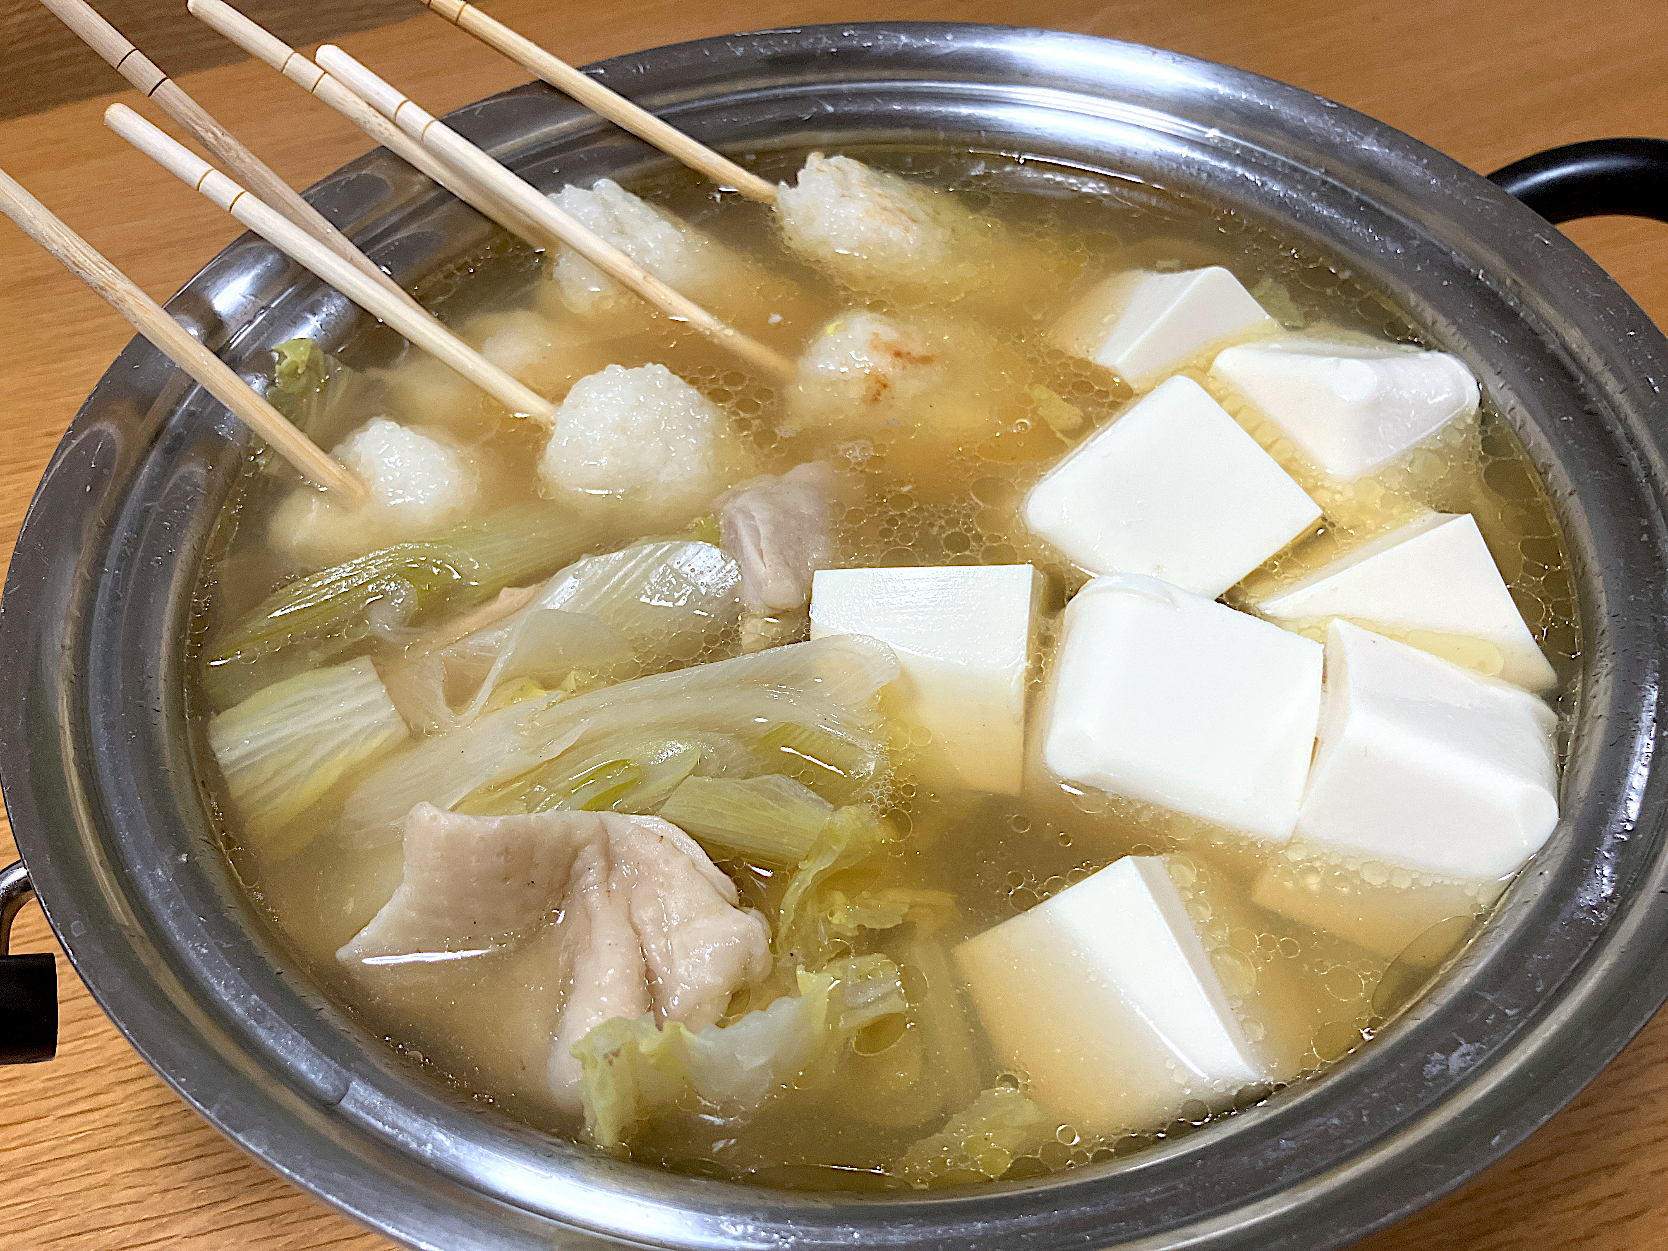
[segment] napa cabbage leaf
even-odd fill
[[[736,856],[767,866],[794,865],[806,856],[832,813],[834,806],[801,783],[778,773],[749,778],[689,777],[671,793],[658,814],[684,830],[716,857]]]
[[[624,1155],[639,1127],[658,1111],[687,1106],[693,1100],[720,1115],[746,1114],[777,1092],[809,1082],[831,1070],[857,1032],[889,1015],[902,1013],[906,1006],[896,965],[884,956],[870,955],[836,962],[818,973],[798,972],[798,994],[779,998],[764,1008],[746,1013],[728,1025],[715,1025],[693,1032],[675,1022],[657,1028],[652,1016],[612,1019],[595,1028],[572,1048],[583,1069],[582,1095],[588,1134],[599,1147]]]
[[[222,708],[265,686],[335,660],[374,637],[424,623],[445,611],[460,611],[485,602],[506,587],[530,581],[572,560],[596,536],[564,510],[547,503],[506,507],[482,521],[460,525],[429,540],[402,543],[374,551],[287,583],[210,642],[205,659],[205,687],[213,703]]]
[[[380,757],[407,738],[410,730],[395,708],[369,659],[307,672],[268,687],[209,720],[208,739],[248,835],[270,852],[290,855],[324,828],[316,823],[295,831],[296,820],[349,774]]]
[[[915,1142],[902,1157],[898,1171],[919,1185],[960,1181],[993,1180],[1002,1176],[1015,1160],[1035,1153],[1046,1143],[1054,1141],[1060,1122],[1050,1117],[1016,1086],[998,1086],[982,1091],[970,1105],[953,1115],[940,1130]]]
[[[664,740],[696,735],[741,738],[756,732],[760,725],[792,720],[841,741],[849,751],[863,754],[870,776],[881,768],[885,755],[874,697],[899,672],[896,657],[888,646],[863,636],[836,636],[635,679],[572,696],[557,690],[480,717],[466,728],[426,740],[386,762],[361,782],[344,806],[341,831],[350,845],[371,846],[398,839],[405,815],[416,802],[476,810],[489,796],[571,751],[570,763],[590,768],[599,752],[622,756],[615,746],[621,735]]]

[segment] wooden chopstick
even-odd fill
[[[335,80],[305,56],[223,0],[188,0],[187,11],[224,37],[332,107],[374,139],[455,196],[514,234],[531,233],[528,224],[511,214],[506,207],[452,171],[353,92]]]
[[[733,187],[744,196],[763,203],[775,204],[779,187],[740,167],[552,54],[464,0],[418,0],[430,10],[516,62],[548,83],[603,117],[720,184]]]
[[[777,381],[791,381],[798,377],[796,364],[773,349],[741,333],[671,287],[619,249],[607,242],[535,189],[334,45],[323,45],[315,55],[319,65],[471,182],[508,202],[510,210],[536,225],[541,233],[574,248],[608,274],[675,319],[684,320],[713,341],[725,347]]]
[[[321,240],[324,244],[396,296],[419,308],[414,299],[286,182],[243,145],[84,0],[40,0],[58,18],[138,89],[160,106],[221,163],[294,224]]]
[[[221,402],[314,484],[342,493],[356,507],[368,499],[367,487],[358,477],[320,449],[220,359],[214,355],[131,280],[6,173],[0,169],[0,211],[122,314],[145,338]]]
[[[430,314],[395,299],[355,267],[126,106],[118,103],[107,108],[104,119],[110,128],[212,202],[416,344],[513,411],[547,421],[554,420],[555,406],[469,347]]]

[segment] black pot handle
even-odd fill
[[[14,917],[33,892],[24,863],[20,861],[0,871],[0,1064],[24,1063],[51,1059],[55,1053],[58,1024],[55,959],[52,953],[9,955],[10,930]]]
[[[1668,221],[1668,140],[1648,138],[1615,138],[1579,142],[1528,156],[1488,175],[1492,181],[1554,224],[1592,216],[1625,215]]]

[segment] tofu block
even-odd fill
[[[961,944],[953,953],[987,1031],[1000,1055],[1028,1080],[1030,1097],[1044,1109],[1086,1134],[1153,1128],[1172,1120],[1189,1098],[1212,1104],[1265,1076],[1264,1064],[1252,1049],[1162,859],[1127,856],[1025,912]]]
[[[1031,565],[821,569],[814,574],[810,607],[811,639],[837,634],[863,634],[882,640],[897,652],[902,674],[886,691],[891,711],[910,725],[927,730],[932,736],[921,757],[933,776],[988,793],[1018,793],[1023,781],[1027,686],[1035,643],[1040,580]]]
[[[1431,513],[1369,542],[1256,605],[1259,612],[1273,619],[1321,622],[1337,616],[1406,641],[1533,691],[1551,688],[1557,678],[1519,612],[1472,515]],[[1448,639],[1477,639],[1488,646],[1482,649],[1444,647]],[[1439,637],[1427,640],[1404,637],[1416,631]]]
[[[1553,711],[1537,697],[1339,619],[1327,629],[1325,690],[1316,757],[1297,822],[1297,834],[1307,842],[1377,861],[1461,879],[1485,881],[1513,874],[1549,837],[1558,819]]]
[[[1404,958],[1417,965],[1440,963],[1449,948],[1441,942],[1422,941],[1427,934],[1437,938],[1450,933],[1457,942],[1475,918],[1498,898],[1504,884],[1497,882],[1461,882],[1410,874],[1375,873],[1371,882],[1363,873],[1319,857],[1294,862],[1279,854],[1252,885],[1252,903],[1315,929],[1326,930],[1386,959]]]
[[[1479,387],[1470,370],[1455,356],[1398,345],[1368,346],[1300,337],[1227,348],[1214,359],[1211,375],[1231,385],[1278,425],[1317,468],[1336,478],[1350,480],[1374,473],[1454,420],[1477,411]]]
[[[1137,391],[1144,390],[1215,343],[1277,325],[1227,268],[1215,266],[1171,273],[1136,271],[1114,274],[1092,288],[1062,316],[1050,335],[1060,349],[1114,371]]]
[[[1092,580],[1072,599],[1063,616],[1063,634],[1051,681],[1042,755],[1049,770],[1069,781],[1144,800],[1274,841],[1285,841],[1292,833],[1311,758],[1321,700],[1323,648],[1312,640],[1152,578],[1117,574]]]
[[[1320,506],[1195,382],[1178,376],[1165,382],[1075,449],[1030,491],[1024,508],[1026,524],[1077,564],[1095,574],[1120,572],[1150,575],[1214,599],[1285,546],[1320,517]]]

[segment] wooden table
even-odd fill
[[[1332,0],[1034,0],[1024,5],[993,0],[619,0],[602,5],[504,0],[486,7],[572,61],[583,62],[651,45],[752,27],[884,18],[1023,22],[1160,45],[1286,80],[1373,114],[1483,171],[1549,145],[1611,134],[1668,134],[1668,7],[1638,0]],[[0,1072],[0,1248],[87,1251],[349,1248],[370,1251],[388,1244],[268,1174],[198,1120],[132,1052],[61,960],[62,1031],[55,1062]],[[1520,1251],[1668,1249],[1668,1013],[1663,1013],[1572,1106],[1475,1182],[1366,1244],[1373,1251]],[[0,124],[0,163],[155,295],[171,292],[237,232],[229,221],[137,156],[98,123],[106,103],[129,95],[87,100]],[[35,484],[68,420],[130,333],[114,314],[6,225],[0,229],[0,532],[9,548]],[[308,184],[366,147],[359,134],[262,68],[245,62],[186,76],[188,89],[295,184]],[[391,75],[436,113],[520,82],[528,76],[434,18],[424,15],[342,40],[348,49]],[[1579,224],[1570,231],[1661,323],[1668,324],[1668,227],[1613,219]],[[18,950],[52,950],[53,937],[32,905],[15,931]]]

